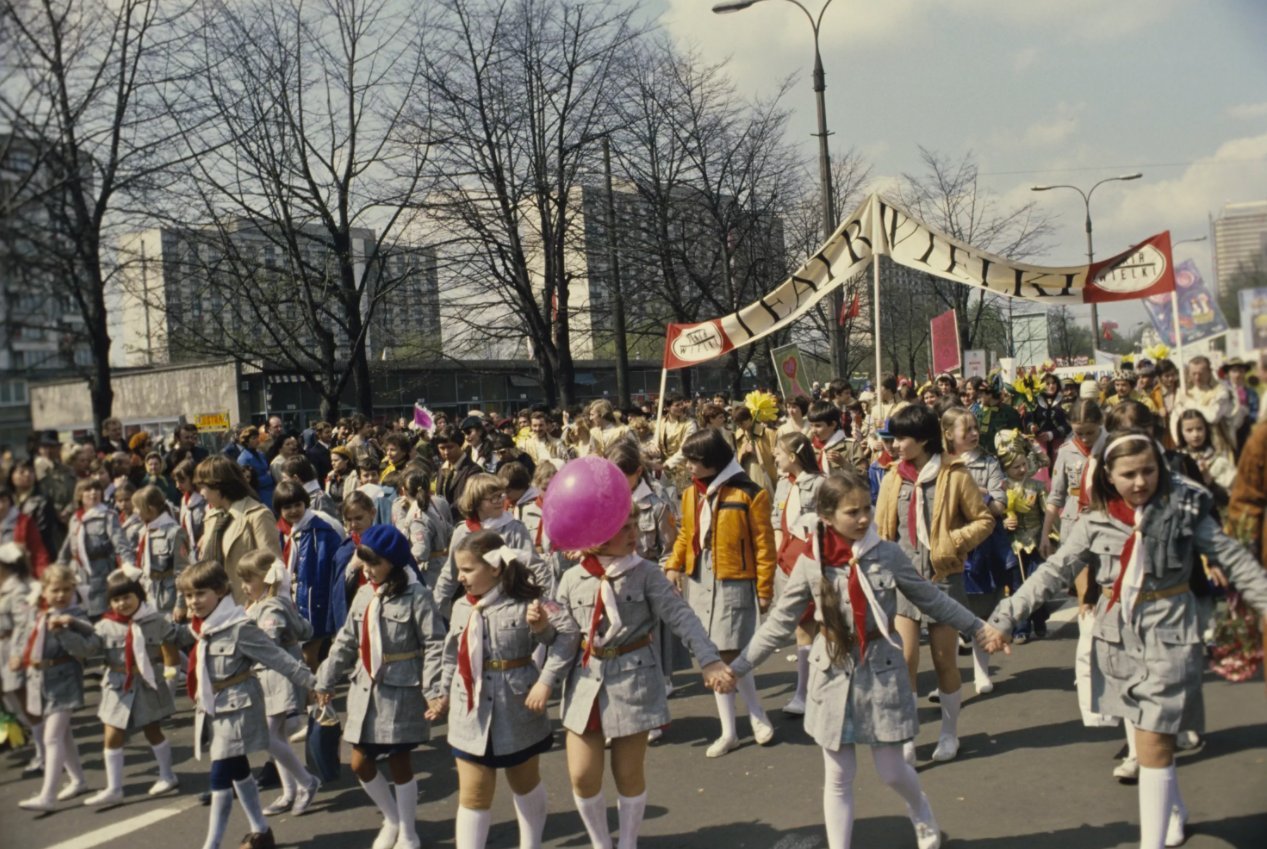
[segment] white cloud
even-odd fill
[[[1241,120],[1252,120],[1267,117],[1267,101],[1264,102],[1239,104],[1228,107],[1227,114],[1230,118]]]
[[[1031,45],[1017,50],[1012,54],[1012,67],[1015,72],[1020,72],[1028,70],[1036,64],[1041,54],[1040,50],[1036,47]]]

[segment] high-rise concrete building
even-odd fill
[[[337,263],[318,229],[305,230],[292,240],[242,220],[223,227],[156,228],[129,234],[120,243],[121,315],[119,335],[125,364],[134,366],[176,363],[220,354],[286,364],[295,352],[318,354],[325,329],[334,338],[339,359],[348,356],[348,337],[337,302]],[[355,229],[351,248],[355,278],[367,280],[360,302],[362,316],[374,312],[365,338],[371,360],[386,356],[401,348],[439,347],[441,335],[434,250],[426,247],[393,247],[377,253],[373,230]],[[224,340],[241,340],[237,350],[225,350],[233,344]]]
[[[1230,204],[1224,207],[1220,215],[1213,223],[1214,259],[1218,289],[1222,294],[1234,286],[1236,275],[1250,270],[1267,268],[1267,200],[1258,202]]]

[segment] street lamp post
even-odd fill
[[[1092,231],[1092,221],[1090,211],[1090,200],[1096,188],[1108,182],[1137,180],[1144,176],[1139,171],[1135,173],[1105,178],[1092,185],[1090,189],[1085,191],[1079,187],[1070,184],[1036,185],[1031,187],[1031,191],[1039,192],[1057,189],[1070,189],[1077,192],[1084,199],[1085,215],[1085,228],[1087,248],[1087,258],[1089,267],[1094,261],[1094,253]],[[1091,304],[1091,322],[1093,326],[1093,356],[1100,339],[1100,327],[1098,319],[1098,309],[1096,304]]]
[[[823,240],[828,239],[836,228],[834,193],[829,152],[825,105],[825,77],[820,48],[820,28],[823,17],[832,0],[826,0],[816,16],[798,0],[786,0],[799,8],[809,21],[813,34],[814,57],[813,80],[817,114],[817,136],[819,143],[821,221]],[[833,290],[831,298],[831,316],[828,323],[831,361],[837,377],[846,377],[839,319],[843,304],[844,292],[838,287]],[[763,0],[731,0],[717,3],[712,8],[713,13],[724,14],[742,11]]]

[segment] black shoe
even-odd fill
[[[1039,623],[1035,622],[1033,625],[1033,633],[1036,638],[1043,638],[1047,636],[1048,629],[1046,623]]]
[[[277,788],[281,786],[280,780],[275,762],[270,760],[262,767],[256,777],[257,786],[261,789],[268,789]]]
[[[209,806],[212,794],[209,790],[198,794],[197,799],[199,804],[203,806]]]

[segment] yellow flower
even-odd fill
[[[1007,490],[1007,499],[1006,512],[1014,516],[1031,512],[1032,506],[1023,487],[1014,487]]]
[[[772,393],[758,391],[749,392],[745,397],[746,406],[757,422],[768,423],[776,420],[778,413],[778,400]]]
[[[1145,353],[1155,361],[1169,357],[1170,351],[1169,347],[1162,342],[1149,348]]]

